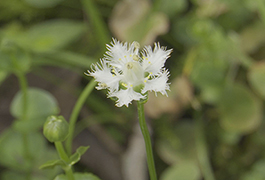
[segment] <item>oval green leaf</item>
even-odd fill
[[[248,133],[258,128],[261,122],[262,118],[262,105],[260,101],[245,87],[241,85],[236,84],[224,90],[224,91],[220,99],[219,105],[220,115],[220,123],[223,128],[228,131],[236,133]]]
[[[44,117],[45,118],[50,115],[57,114],[59,110],[56,99],[48,92],[44,90],[36,88],[29,88],[27,94],[27,118],[30,119],[39,119]],[[14,117],[19,118],[22,116],[23,112],[23,104],[24,106],[22,93],[21,91],[16,94],[11,104],[11,113]]]
[[[183,163],[174,165],[165,170],[161,176],[161,180],[174,180],[178,179],[183,180],[197,180],[201,179],[200,169],[196,163],[191,161],[188,161]]]
[[[25,33],[23,38],[21,38],[20,42],[21,46],[25,46],[30,49],[34,51],[41,52],[53,51],[54,49],[58,49],[63,47],[70,43],[71,42],[76,39],[84,32],[85,28],[84,24],[81,22],[66,20],[51,20],[53,21],[49,21],[38,24],[32,27]]]

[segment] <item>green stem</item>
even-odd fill
[[[22,90],[22,101],[23,105],[22,114],[20,118],[21,121],[26,121],[28,120],[27,116],[28,100],[28,85],[27,80],[24,74],[20,72],[17,72],[16,75],[19,81],[21,92]],[[32,161],[32,159],[29,147],[29,138],[28,133],[24,132],[23,131],[22,136],[23,150],[23,154],[24,158],[30,162]],[[27,176],[27,179],[31,179],[31,172],[29,171],[26,176]]]
[[[70,161],[68,156],[64,149],[62,142],[58,141],[59,142],[55,142],[55,146],[58,153],[61,159],[65,161],[68,165],[69,161]],[[69,165],[65,168],[64,169],[67,176],[68,180],[75,180],[74,177],[73,172],[71,166],[72,165]]]
[[[69,156],[71,153],[72,147],[72,143],[74,134],[75,126],[77,119],[79,113],[81,109],[87,98],[94,88],[96,84],[96,82],[92,80],[87,85],[79,97],[71,114],[69,122],[69,135],[66,141],[66,150]]]
[[[28,120],[27,115],[28,102],[27,98],[28,94],[27,92],[28,86],[26,78],[24,74],[20,73],[16,73],[16,75],[18,78],[20,86],[22,93],[23,106],[21,120],[25,121]]]
[[[147,161],[149,170],[150,179],[153,180],[157,180],[156,172],[153,155],[151,141],[149,133],[145,120],[144,108],[144,104],[142,102],[138,101],[137,103],[138,109],[139,122],[142,133],[144,138],[146,150],[147,157]]]
[[[208,155],[207,147],[205,138],[204,133],[204,129],[203,127],[204,125],[201,117],[196,117],[196,139],[197,155],[202,172],[205,179],[206,180],[215,180],[214,174],[211,167],[210,162]]]
[[[102,46],[102,50],[106,49],[105,48],[105,44],[109,42],[109,34],[107,28],[107,27],[101,16],[101,15],[98,10],[94,2],[93,1],[95,0],[81,0],[81,2],[85,12],[90,19],[92,25],[96,34],[98,41],[99,39],[99,44],[103,45]]]

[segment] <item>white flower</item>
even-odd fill
[[[100,60],[100,63],[92,64],[90,72],[88,69],[88,76],[93,76],[98,83],[97,89],[108,89],[108,97],[116,97],[117,99],[116,106],[120,107],[124,105],[128,107],[129,103],[130,105],[133,100],[139,101],[138,100],[146,98],[147,94],[147,91],[154,91],[155,93],[159,92],[164,95],[167,95],[167,90],[169,90],[169,83],[167,83],[169,75],[169,71],[165,69],[164,65],[166,60],[168,59],[173,49],[167,51],[165,47],[160,47],[159,43],[154,43],[154,49],[151,48],[151,46],[145,46],[142,52],[139,52],[140,45],[136,41],[130,44],[126,43],[121,43],[114,38],[110,45],[107,45],[108,52],[107,50],[105,57]]]

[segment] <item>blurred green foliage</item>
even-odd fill
[[[161,180],[187,180],[199,180],[203,178],[207,180],[258,180],[265,179],[265,139],[265,111],[264,107],[265,93],[265,0],[155,0],[151,1],[145,0],[126,1],[118,0],[52,0],[1,0],[0,5],[0,85],[12,74],[18,76],[40,72],[51,81],[55,76],[44,69],[48,66],[53,66],[69,69],[83,76],[83,72],[101,57],[105,50],[105,43],[109,43],[112,35],[123,41],[137,40],[143,44],[149,44],[157,40],[162,45],[173,49],[172,57],[166,63],[171,73],[170,79],[174,88],[179,77],[190,86],[180,86],[176,89],[172,88],[167,99],[149,100],[152,104],[146,104],[146,108],[151,107],[157,114],[147,111],[147,116],[152,117],[152,124],[154,131],[155,154],[157,165],[158,174]],[[37,88],[27,88],[28,109],[24,112],[23,88],[12,100],[10,113],[15,119],[11,127],[0,135],[0,163],[2,167],[0,179],[13,179],[24,180],[31,174],[33,179],[44,180],[54,178],[58,171],[42,170],[37,168],[48,159],[56,159],[56,153],[46,142],[40,130],[47,116],[58,114],[60,108],[52,94]],[[87,101],[87,108],[93,112],[92,118],[84,118],[80,125],[99,123],[106,129],[110,136],[123,146],[132,130],[134,107],[116,109],[112,102],[99,92],[94,92]],[[90,174],[74,174],[79,179],[98,179]],[[27,133],[29,154],[25,154],[25,150],[23,144]],[[84,87],[83,86],[71,87],[77,93]],[[67,179],[64,175],[58,175],[55,180]],[[28,121],[22,121],[25,112]],[[166,111],[163,107],[170,106]],[[191,91],[191,95],[185,94]]]

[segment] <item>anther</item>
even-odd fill
[[[133,55],[133,60],[135,61],[139,61],[139,56],[137,55]]]

